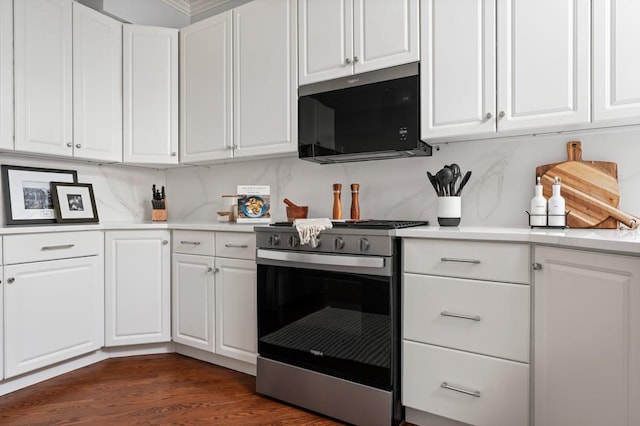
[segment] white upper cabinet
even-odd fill
[[[0,149],[13,149],[14,124],[13,101],[13,6],[12,0],[0,0]]]
[[[180,158],[185,163],[206,161],[233,157],[232,120],[232,10],[191,25],[180,30]]]
[[[75,157],[117,162],[122,162],[122,23],[80,4],[73,2],[73,81],[74,129],[73,140]]]
[[[546,128],[590,123],[590,0],[541,0],[533,1],[497,0],[497,67],[498,79],[497,92],[498,130]]]
[[[71,155],[73,149],[72,130],[72,0],[30,0],[14,2],[14,35],[15,109],[15,150],[58,155]]]
[[[587,125],[590,121],[590,0],[546,0],[536,1],[496,0],[425,0],[422,4],[421,79],[422,105],[422,139],[426,140],[450,137],[491,135],[498,131],[514,134],[540,129],[574,128]],[[544,23],[544,31],[539,30]]]
[[[298,71],[300,84],[307,84],[398,65],[419,60],[419,23],[418,0],[300,0],[298,37],[299,45],[299,67]]]
[[[123,28],[123,151],[123,161],[131,163],[178,164],[178,30],[169,28],[151,27],[125,24]]]
[[[593,119],[595,123],[627,124],[640,122],[640,62],[640,24],[640,3],[636,0],[593,0],[593,76],[594,80],[593,89]]]
[[[295,69],[297,64],[296,43],[296,2],[285,0],[254,0],[233,10],[233,113],[234,117],[233,138],[234,157],[248,157],[297,152],[297,82]]]
[[[495,0],[424,0],[421,4],[422,39],[421,44],[421,96],[423,100],[421,110],[422,138],[427,139],[454,135],[492,133],[496,131],[495,121],[491,118],[496,115],[495,10]]]

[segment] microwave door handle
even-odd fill
[[[382,268],[385,266],[384,257],[360,256],[328,255],[310,253],[288,252],[268,250],[258,249],[257,254],[257,258],[284,261],[295,263],[302,263],[320,265],[353,267],[366,268]]]

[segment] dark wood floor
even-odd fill
[[[189,425],[302,425],[325,426],[342,424],[323,417],[255,394],[255,377],[175,354],[164,354],[110,359],[0,397],[0,425],[67,425],[82,424],[105,425],[131,425],[135,424],[158,425],[172,424]]]

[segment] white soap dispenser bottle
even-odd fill
[[[547,225],[547,199],[543,195],[543,188],[541,182],[541,178],[537,176],[537,182],[535,186],[535,194],[531,201],[530,209],[529,222],[530,226],[534,227],[535,226],[542,227]]]
[[[561,227],[566,226],[565,205],[565,199],[561,195],[561,184],[559,179],[556,175],[552,189],[552,196],[549,200],[548,205],[548,226]]]

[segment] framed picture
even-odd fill
[[[7,165],[1,165],[0,172],[2,177],[4,205],[7,225],[20,225],[51,224],[56,222],[50,183],[55,181],[60,182],[73,183],[77,182],[77,172],[73,170],[49,169]]]
[[[77,223],[98,222],[98,215],[92,185],[87,183],[77,183],[51,182],[51,191],[57,223]]]

